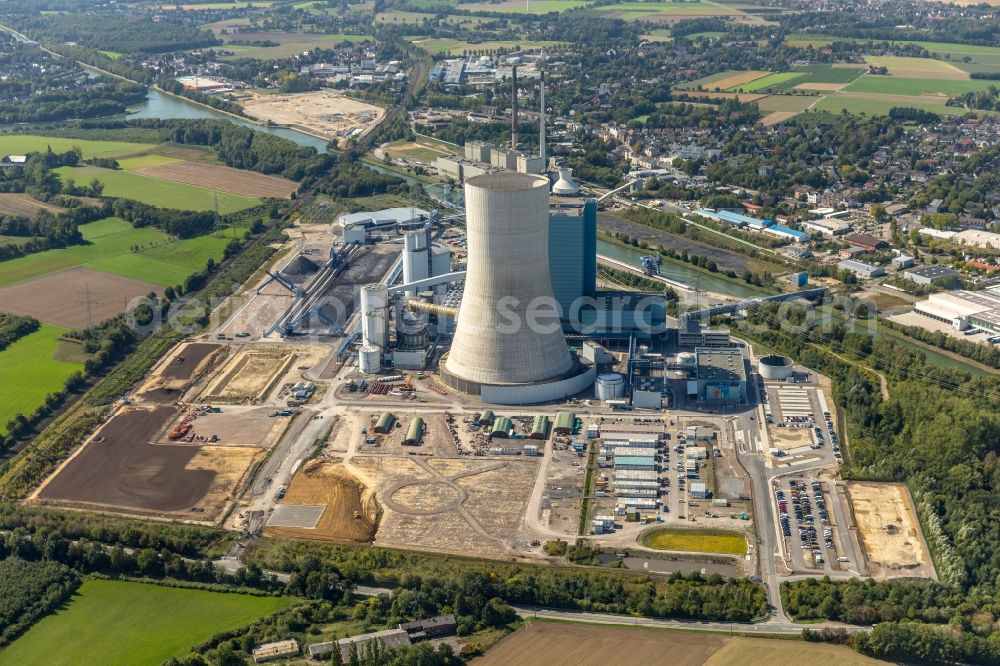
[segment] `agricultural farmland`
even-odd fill
[[[158,284],[163,286],[176,284],[195,271],[203,268],[208,256],[218,260],[229,238],[206,236],[192,239],[173,241],[157,229],[146,227],[137,229],[117,218],[105,218],[79,227],[86,244],[53,249],[0,263],[0,286],[8,285],[64,270],[81,266]],[[100,293],[93,293],[94,299],[101,300]],[[5,305],[0,300],[0,310]]]
[[[170,162],[133,168],[135,172],[141,175],[164,180],[202,187],[243,197],[262,198],[289,198],[298,188],[298,184],[287,179],[234,168],[173,160]]]
[[[68,666],[87,663],[108,666],[157,666],[172,657],[182,657],[191,645],[207,640],[216,633],[241,626],[293,604],[294,600],[288,598],[255,596],[168,587],[134,582],[87,579],[64,607],[41,620],[11,645],[0,652],[0,662],[14,664],[36,664],[41,654],[48,666]]]
[[[22,193],[0,193],[0,215],[5,215],[18,216],[28,218],[34,218],[40,211],[44,210],[54,214],[65,211],[65,209],[36,200],[28,194]]]
[[[159,207],[198,211],[210,211],[218,208],[218,212],[223,215],[253,207],[260,203],[259,199],[235,195],[206,188],[144,176],[130,171],[106,169],[91,166],[61,167],[53,171],[63,180],[70,179],[81,185],[96,179],[104,184],[104,195],[131,199]]]
[[[752,80],[750,82],[729,88],[730,91],[761,92],[770,90],[787,83],[791,82],[804,76],[806,74],[799,72],[777,72],[761,78]]]
[[[150,144],[114,141],[87,140],[51,137],[23,134],[1,134],[0,139],[0,154],[4,155],[19,154],[24,154],[32,152],[43,152],[50,148],[55,152],[66,152],[77,146],[81,149],[84,158],[97,157],[115,157],[131,154],[150,149]]]
[[[46,395],[62,390],[68,377],[72,374],[83,369],[82,364],[54,358],[60,346],[59,337],[66,333],[65,329],[43,324],[38,330],[16,341],[0,353],[0,433],[5,432],[7,423],[18,414],[29,415],[44,401]]]
[[[734,16],[742,13],[737,9],[714,3],[696,1],[694,2],[623,2],[595,7],[590,10],[601,15],[606,18],[616,18],[628,21],[642,20],[656,22],[671,22],[688,18],[716,16]]]
[[[482,657],[473,661],[473,666],[503,666],[520,663],[570,663],[580,666],[602,666],[606,664],[647,663],[667,663],[677,666],[728,666],[734,664],[753,666],[768,666],[778,663],[793,663],[799,666],[870,666],[889,663],[862,656],[847,647],[790,640],[772,640],[756,638],[730,637],[709,634],[623,626],[600,626],[563,622],[533,621],[502,640]]]
[[[371,35],[338,33],[334,34],[317,34],[293,32],[258,32],[246,31],[227,36],[229,41],[237,40],[242,42],[263,41],[277,42],[279,46],[252,46],[240,44],[227,44],[220,48],[233,54],[221,59],[251,58],[264,59],[281,59],[291,57],[317,48],[331,49],[344,42],[354,42],[369,41],[374,39]]]

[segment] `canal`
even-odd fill
[[[751,298],[768,295],[765,291],[721,277],[706,273],[673,261],[664,260],[660,268],[660,274],[665,278],[683,283],[695,289],[713,292],[736,298]],[[636,267],[641,269],[641,262],[640,257],[649,253],[624,247],[598,238],[597,245],[597,253]]]

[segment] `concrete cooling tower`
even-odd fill
[[[440,370],[444,382],[468,393],[480,394],[484,400],[504,404],[527,404],[565,398],[590,386],[594,379],[593,368],[582,368],[569,351],[557,317],[549,274],[548,257],[548,180],[544,177],[512,172],[500,172],[472,177],[465,182],[465,192],[468,247],[467,276],[452,346]],[[544,328],[530,325],[529,307],[538,302],[548,303],[548,309],[539,311]]]

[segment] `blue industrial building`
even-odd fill
[[[808,233],[790,228],[782,225],[774,225],[763,230],[767,233],[798,243],[805,243],[810,241],[811,237]]]
[[[739,227],[750,227],[756,229],[762,229],[773,225],[773,221],[760,219],[726,210],[715,211],[703,208],[696,211],[698,215]]]
[[[563,320],[567,318],[573,304],[582,297],[595,295],[596,289],[596,256],[597,200],[587,199],[579,203],[554,205],[550,207],[549,220],[549,266],[553,293],[562,311]]]

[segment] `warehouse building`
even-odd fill
[[[419,620],[398,624],[399,628],[407,633],[411,642],[417,642],[452,635],[456,632],[457,624],[456,618],[452,613],[423,620]]]
[[[640,470],[655,471],[656,465],[655,457],[651,456],[621,456],[616,453],[614,459],[614,463],[616,470]]]
[[[850,232],[852,228],[851,223],[831,217],[823,217],[825,218],[814,220],[805,220],[798,222],[802,227],[809,231],[832,237],[842,235]]]
[[[342,663],[346,664],[351,663],[351,657],[352,645],[356,654],[362,654],[365,645],[373,641],[378,641],[385,648],[390,649],[411,646],[411,641],[409,635],[405,630],[397,628],[373,632],[342,639],[336,641],[336,647],[340,649]],[[309,646],[310,659],[325,659],[332,654],[334,647],[333,642],[320,643]]]
[[[391,431],[395,422],[395,416],[390,412],[387,411],[382,413],[375,426],[374,427],[374,432],[381,434],[386,434]]]
[[[424,420],[420,417],[415,417],[411,422],[401,443],[406,446],[419,446],[423,437],[425,429],[425,425]]]
[[[689,494],[692,499],[709,499],[710,494],[705,483],[701,482],[692,482],[690,485]]]
[[[698,348],[696,352],[696,380],[688,382],[688,394],[695,396],[697,400],[715,404],[735,405],[745,403],[747,399],[747,394],[745,360],[741,349],[720,349]]]
[[[853,259],[846,259],[841,261],[837,264],[839,269],[849,271],[862,278],[870,278],[885,275],[885,269],[881,266],[869,264]]]
[[[555,434],[564,435],[572,434],[575,429],[576,417],[573,412],[566,411],[562,411],[557,414],[554,429]]]
[[[1000,296],[989,291],[974,292],[958,290],[956,291],[933,294],[927,299],[915,304],[914,311],[925,316],[951,325],[955,330],[962,331],[972,328],[978,328],[1000,335]]]
[[[810,241],[812,237],[808,233],[785,226],[781,225],[773,225],[763,229],[763,232],[787,240],[797,243],[806,243]]]
[[[946,266],[931,265],[917,268],[913,268],[904,272],[904,276],[911,281],[919,285],[923,285],[927,286],[954,280],[960,276],[960,272]]]

